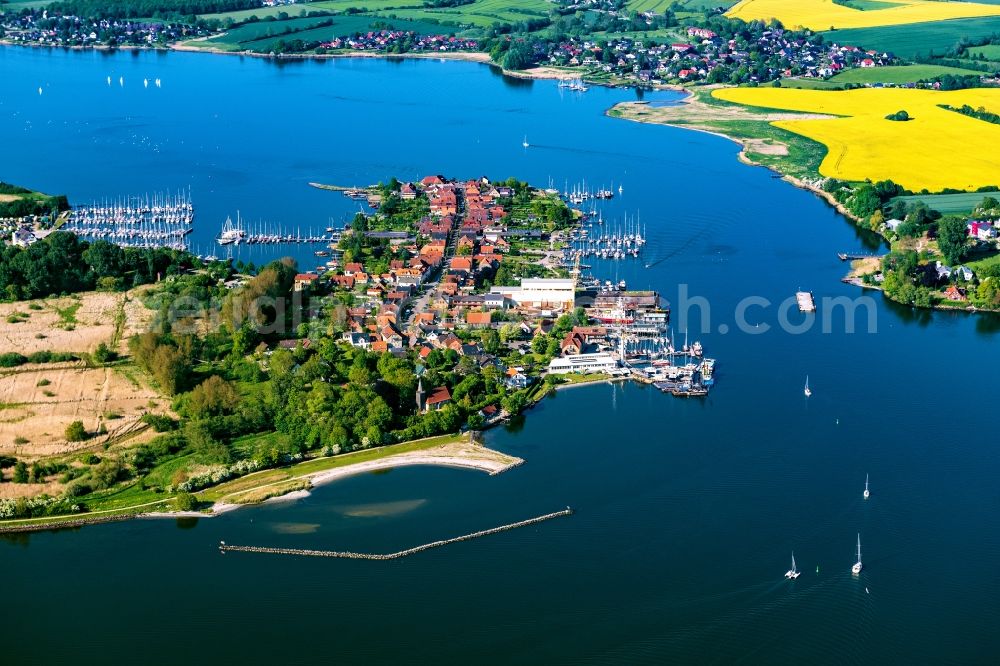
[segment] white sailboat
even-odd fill
[[[869,477],[866,473],[866,479],[865,488],[863,492],[863,497],[866,501],[870,496],[869,487]]]
[[[804,394],[806,397],[810,397],[812,394],[812,392],[809,386],[809,383],[808,374],[805,381]]]
[[[785,573],[785,578],[791,580],[798,578],[801,574],[797,569],[795,560],[794,556],[794,552],[792,552],[792,566],[790,570]]]
[[[522,142],[522,146],[527,149],[530,145],[527,139],[526,135],[525,135]]]
[[[858,534],[857,549],[857,559],[856,563],[852,566],[851,570],[852,574],[857,575],[862,571],[863,566],[861,556],[860,534]]]

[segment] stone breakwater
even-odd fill
[[[401,558],[435,548],[470,540],[528,526],[557,518],[571,515],[574,511],[568,507],[564,510],[547,514],[533,518],[472,533],[448,539],[436,541],[393,553],[385,554],[287,548],[228,545],[221,541],[219,548],[221,552],[241,552],[349,559],[378,560],[391,560]]]

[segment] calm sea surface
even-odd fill
[[[304,233],[348,220],[358,204],[306,185],[311,181],[350,185],[439,173],[456,177],[520,178],[541,186],[580,182],[624,189],[601,210],[606,219],[638,218],[651,240],[642,261],[593,266],[601,277],[659,290],[718,364],[718,385],[706,401],[671,399],[645,387],[600,385],[561,391],[511,428],[489,433],[488,444],[526,458],[528,464],[498,477],[450,469],[412,468],[355,477],[323,487],[304,500],[195,521],[149,520],[0,538],[0,570],[5,571],[0,633],[4,663],[313,663],[490,662],[613,663],[995,663],[998,652],[1000,466],[994,414],[998,322],[993,318],[917,312],[874,299],[875,335],[863,310],[853,334],[846,333],[843,314],[820,313],[810,329],[799,334],[781,331],[779,304],[801,288],[820,298],[862,295],[839,281],[845,269],[835,252],[878,248],[818,199],[736,161],[736,145],[714,136],[611,119],[603,111],[636,92],[595,88],[583,95],[563,93],[554,82],[510,80],[474,63],[370,60],[274,63],[257,59],[186,54],[72,52],[0,48],[0,178],[84,201],[189,187],[196,207],[195,251],[221,253],[211,244],[227,214]],[[558,510],[568,504],[575,516],[390,562],[353,562],[217,553],[217,542],[385,552]],[[288,254],[313,267],[312,248],[239,248],[240,258],[257,262]],[[737,332],[737,305],[749,296],[764,299],[744,314],[754,334]],[[866,568],[859,579],[849,574],[860,531]],[[685,322],[682,293],[708,303]],[[793,548],[803,574],[795,583],[783,580]],[[872,498],[861,500],[865,474],[871,474]],[[815,393],[807,402],[801,392],[806,373]],[[668,103],[676,94],[656,92],[645,99]]]

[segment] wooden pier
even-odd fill
[[[875,253],[869,253],[865,254],[861,253],[838,253],[838,258],[842,261],[850,261],[866,259],[879,257],[879,255]]]
[[[346,559],[380,560],[394,560],[435,548],[536,524],[553,519],[571,515],[574,511],[568,507],[564,510],[509,524],[448,539],[436,541],[393,553],[383,554],[354,552],[271,547],[228,545],[224,542],[220,542],[220,552],[243,552]]]

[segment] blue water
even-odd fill
[[[584,95],[567,95],[552,82],[507,79],[480,65],[454,62],[354,60],[285,63],[198,54],[116,54],[0,48],[2,179],[83,200],[189,186],[198,212],[194,243],[206,253],[226,214],[314,230],[350,216],[357,203],[307,186],[309,180],[347,185],[427,175],[517,177],[541,186],[579,181],[625,189],[602,210],[605,218],[639,217],[652,239],[642,262],[594,264],[601,276],[659,290],[673,302],[677,328],[688,327],[718,360],[718,386],[706,401],[671,399],[645,387],[600,385],[561,391],[512,428],[490,432],[488,444],[526,458],[527,464],[497,478],[459,470],[412,468],[338,481],[295,503],[248,509],[195,523],[140,521],[0,539],[0,564],[7,573],[1,639],[12,664],[40,661],[119,662],[140,655],[145,662],[408,662],[989,663],[1000,649],[992,629],[999,618],[998,458],[990,408],[998,365],[995,318],[914,311],[873,298],[875,333],[860,316],[855,333],[846,333],[842,316],[823,312],[802,335],[780,330],[778,305],[800,288],[814,291],[817,298],[862,295],[839,281],[845,269],[835,253],[877,247],[817,198],[736,161],[737,145],[710,135],[610,119],[603,111],[636,92],[593,87]],[[216,553],[217,541],[386,552],[556,510],[570,504],[575,516],[387,563],[332,561]],[[311,266],[311,249],[241,248],[242,258],[258,261],[286,253]],[[708,326],[683,314],[681,289],[710,305]],[[736,330],[737,305],[750,296],[772,304],[747,310],[751,334]],[[849,574],[859,530],[866,568],[858,580]],[[803,575],[791,584],[782,578],[793,548]],[[872,499],[861,500],[865,474],[872,475]],[[162,78],[163,88],[142,88],[141,78]],[[807,402],[801,392],[806,373],[815,393]],[[664,91],[645,97],[667,103],[677,95]]]

